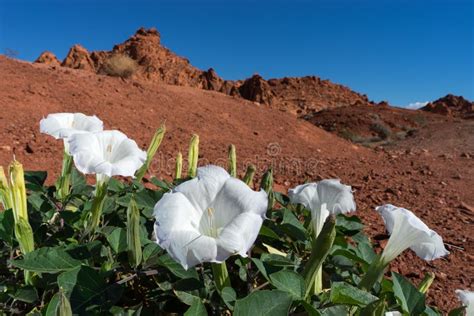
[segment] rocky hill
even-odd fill
[[[115,45],[111,51],[99,51],[89,52],[83,47],[79,45],[73,46],[64,60],[60,63],[56,57],[50,52],[43,52],[35,62],[48,64],[77,69],[81,69],[98,73],[104,73],[104,65],[108,58],[116,54],[123,54],[129,56],[138,63],[138,69],[134,75],[135,79],[145,81],[198,88],[208,90],[216,91],[296,114],[300,116],[328,108],[356,105],[366,105],[371,103],[366,96],[355,92],[344,86],[313,76],[297,78],[286,78],[266,80],[257,74],[245,80],[233,81],[223,79],[211,68],[207,70],[201,70],[193,66],[188,59],[179,56],[161,44],[159,32],[155,29],[147,29],[141,28],[130,38],[121,44]]]
[[[466,119],[474,119],[474,103],[467,100],[461,96],[457,96],[449,94],[435,101],[429,103],[421,109],[421,110],[454,117],[458,117]]]

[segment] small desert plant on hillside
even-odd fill
[[[102,68],[101,72],[111,76],[119,77],[123,78],[127,78],[131,76],[137,71],[138,65],[135,60],[126,55],[122,54],[114,54],[107,59]]]
[[[376,121],[371,125],[370,129],[378,134],[379,137],[383,139],[387,139],[391,137],[392,133],[392,132],[391,128],[381,121]]]

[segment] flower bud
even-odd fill
[[[59,316],[72,316],[72,309],[69,300],[65,294],[63,288],[60,288],[60,289],[57,295],[58,295],[58,304],[56,308],[56,312],[55,314]]]
[[[180,179],[182,176],[182,170],[183,160],[182,153],[180,152],[178,152],[176,159],[175,173],[174,178],[175,179]]]
[[[26,191],[24,177],[24,173],[22,164],[15,160],[9,166],[10,179],[11,187],[10,186],[15,218],[23,218],[28,222]]]
[[[145,162],[136,173],[135,175],[138,181],[140,181],[148,170],[155,155],[164,137],[166,131],[166,127],[163,123],[162,126],[156,130],[156,131],[152,139],[148,149],[147,152],[147,157]]]
[[[197,170],[199,151],[199,136],[196,134],[194,134],[191,139],[188,155],[188,176],[193,178],[196,176]]]
[[[426,273],[424,278],[421,282],[418,287],[418,289],[421,293],[426,294],[429,289],[435,278],[435,274],[433,272],[430,272]]]
[[[234,145],[232,143],[229,147],[228,154],[229,174],[233,177],[237,177],[237,172],[236,149]]]
[[[12,204],[10,192],[10,188],[9,183],[4,171],[3,167],[0,166],[0,200],[3,206],[4,210],[10,209],[12,208]]]
[[[140,213],[138,208],[134,199],[132,198],[127,209],[127,239],[128,255],[129,261],[131,266],[135,268],[141,263],[142,257],[142,251],[140,237]]]
[[[254,165],[249,165],[247,168],[246,173],[243,179],[243,180],[248,186],[252,187],[253,185],[253,180],[255,173],[256,169]]]
[[[267,192],[268,196],[268,208],[269,210],[273,208],[274,204],[273,182],[273,172],[271,168],[270,167],[264,175],[263,175],[261,183],[261,189],[265,190]]]

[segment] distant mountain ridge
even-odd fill
[[[345,106],[374,104],[366,96],[353,91],[347,87],[313,76],[290,78],[272,79],[266,80],[257,74],[245,80],[232,81],[223,79],[211,68],[207,70],[201,70],[193,66],[188,59],[179,56],[161,44],[159,32],[155,28],[148,29],[140,28],[134,35],[121,44],[115,45],[111,51],[94,51],[90,53],[83,47],[75,44],[61,63],[52,53],[47,51],[41,54],[35,62],[91,71],[101,74],[105,61],[112,55],[118,53],[128,55],[138,63],[139,68],[133,77],[137,79],[181,86],[186,86],[221,92],[228,95],[245,99],[302,116],[325,109]]]

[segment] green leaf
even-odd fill
[[[208,316],[207,311],[204,305],[200,300],[197,300],[193,302],[193,303],[189,308],[184,314],[184,316]]]
[[[11,264],[15,267],[34,272],[41,273],[56,273],[73,269],[81,265],[82,261],[73,258],[64,248],[60,247],[51,248],[49,247],[43,247],[32,252],[25,254],[23,259],[11,261]]]
[[[161,256],[158,260],[157,264],[168,269],[168,270],[176,276],[183,279],[190,278],[199,278],[197,273],[195,269],[193,269],[185,270],[180,264],[175,261],[167,254]]]
[[[178,298],[180,300],[187,305],[192,305],[197,301],[201,302],[200,301],[201,299],[197,296],[184,291],[181,291],[175,290],[173,291]]]
[[[45,171],[26,171],[24,172],[25,182],[33,184],[40,186],[44,186],[43,185],[47,177],[47,172]]]
[[[288,315],[289,309],[292,303],[292,298],[289,293],[277,290],[270,291],[266,290],[261,291],[255,291],[243,299],[237,300],[234,309],[234,316],[246,316],[250,315],[255,316],[262,316],[266,315],[271,316],[284,316]]]
[[[13,211],[10,209],[0,212],[0,239],[5,241],[7,244],[11,245],[13,244],[14,224],[14,220]]]
[[[74,313],[84,314],[86,309],[96,304],[101,310],[106,310],[116,302],[120,297],[123,289],[117,284],[108,285],[99,272],[88,266],[79,266],[72,270],[59,275],[57,280],[58,286],[63,288],[71,304]]]
[[[9,295],[13,298],[20,301],[31,304],[38,300],[38,295],[37,291],[34,287],[30,286],[25,286],[27,287],[20,288],[13,294]]]
[[[364,225],[362,224],[360,219],[356,216],[348,216],[341,214],[339,214],[336,219],[336,227],[340,230],[346,233],[356,233],[360,231],[364,228]]]
[[[264,236],[273,239],[280,239],[280,236],[277,234],[270,228],[264,225],[262,225],[262,226],[259,233],[260,236]]]
[[[304,301],[299,302],[302,304],[304,308],[308,315],[309,316],[321,316],[321,313],[314,307],[308,303]]]
[[[56,313],[59,303],[60,293],[56,293],[51,299],[47,306],[46,312],[45,316],[57,316],[57,311]]]
[[[283,220],[279,227],[287,233],[288,235],[297,240],[301,240],[302,241],[306,240],[306,230],[303,225],[296,217],[293,212],[287,209],[285,209],[283,213]]]
[[[270,276],[271,283],[278,289],[290,293],[294,299],[299,300],[304,298],[305,292],[305,282],[303,278],[299,274],[289,270],[282,270],[272,274]]]
[[[106,238],[112,249],[115,253],[119,253],[127,250],[127,239],[126,230],[123,228],[114,228],[111,233],[106,233]]]
[[[355,305],[363,307],[369,304],[378,300],[377,297],[365,291],[359,289],[347,283],[343,282],[333,282],[331,288],[330,299],[332,303],[340,304]]]
[[[221,296],[223,300],[227,307],[231,310],[233,310],[233,302],[235,302],[237,295],[236,297],[236,293],[234,289],[230,287],[224,287],[220,293]]]
[[[414,286],[406,279],[401,275],[392,271],[393,291],[395,296],[400,306],[402,307],[403,311],[411,315],[417,315],[422,313],[425,309],[425,296]]]
[[[384,316],[385,314],[385,301],[382,299],[378,300],[369,304],[361,310],[360,315],[361,316]]]

